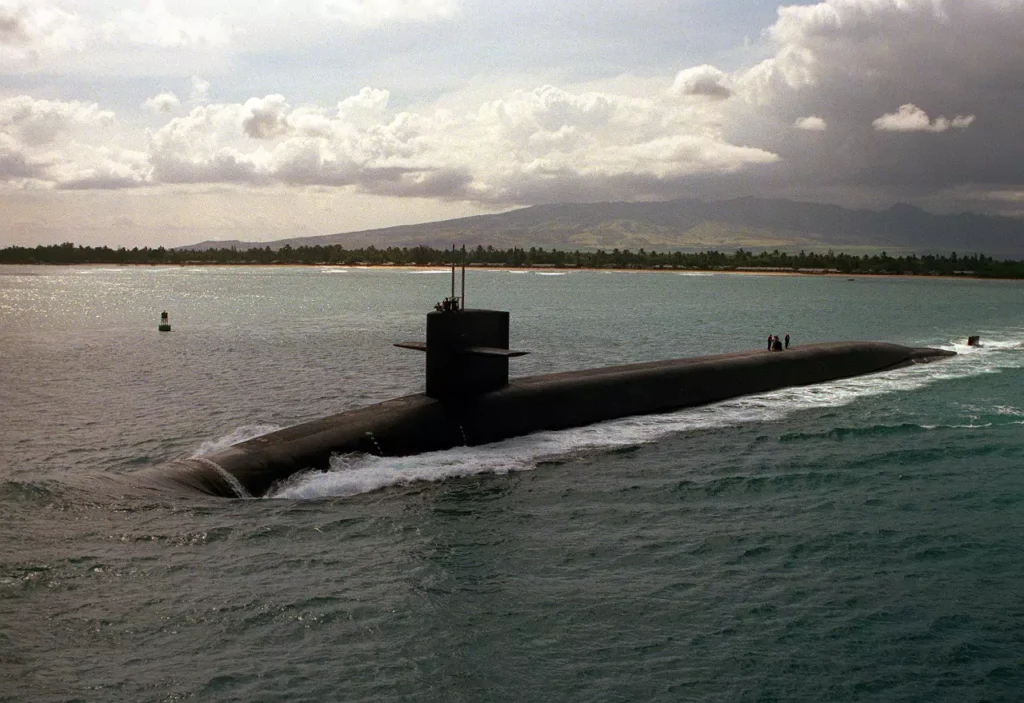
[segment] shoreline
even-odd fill
[[[620,273],[661,273],[681,275],[707,276],[716,275],[808,277],[846,278],[851,279],[858,278],[968,280],[1014,281],[1024,280],[1019,278],[962,274],[935,274],[856,272],[845,273],[833,271],[787,270],[769,269],[707,269],[615,267],[611,268],[536,266],[491,266],[467,265],[467,271],[484,271],[530,273],[545,275],[563,275],[575,272]],[[231,267],[308,268],[360,270],[449,271],[452,264],[423,265],[419,264],[348,264],[322,263],[307,264],[299,263],[225,263],[203,262],[177,263],[110,263],[2,263],[0,266],[20,267],[25,266],[69,267],[146,268]]]

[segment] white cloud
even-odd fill
[[[111,124],[114,120],[114,112],[100,109],[97,103],[70,102],[43,100],[37,100],[25,95],[16,97],[0,100],[0,129],[27,145],[43,145],[53,141],[62,133],[67,132],[77,127],[101,127]]]
[[[313,104],[294,107],[279,93],[238,103],[198,105],[150,133],[145,151],[110,146],[105,135],[69,134],[72,125],[112,126],[115,116],[93,104],[38,101],[25,97],[0,102],[0,123],[19,139],[4,148],[2,159],[9,180],[17,173],[60,188],[112,188],[167,184],[213,183],[348,186],[367,193],[472,200],[489,203],[520,203],[536,197],[592,199],[612,182],[629,181],[637,192],[654,198],[689,176],[732,173],[777,162],[778,156],[761,148],[731,143],[705,111],[679,106],[669,95],[640,98],[600,92],[573,92],[547,85],[531,91],[516,91],[467,111],[389,111],[389,91],[368,87],[338,102],[334,111]],[[168,92],[146,101],[156,111],[177,104]]]
[[[794,128],[807,131],[817,131],[822,132],[827,130],[827,122],[823,118],[815,116],[805,116],[807,117],[798,118],[793,124]]]
[[[975,115],[970,115],[968,116],[957,116],[951,121],[951,126],[956,129],[965,129],[971,125],[976,119]]]
[[[875,130],[882,131],[905,132],[929,132],[936,133],[943,132],[951,128],[966,129],[975,119],[974,115],[966,116],[957,116],[951,121],[943,116],[931,120],[925,111],[910,103],[901,106],[896,113],[887,113],[876,119],[872,123]]]
[[[149,183],[152,170],[146,154],[142,152],[112,147],[74,144],[61,156],[65,157],[51,165],[49,176],[57,188],[67,190],[111,190],[144,186]],[[65,159],[70,154],[73,158]]]
[[[163,92],[146,100],[143,104],[144,107],[154,112],[163,113],[168,113],[172,112],[180,106],[180,101],[174,93],[169,92]]]
[[[132,44],[169,48],[202,45],[217,47],[227,45],[230,40],[230,33],[218,17],[206,18],[199,17],[183,18],[171,13],[162,0],[151,0],[144,10],[127,9],[117,13],[113,19],[100,25],[99,30],[108,42],[126,41]]]
[[[379,121],[384,116],[390,97],[389,91],[364,86],[356,95],[350,96],[338,102],[336,113],[337,118],[354,125],[366,127]]]
[[[874,193],[880,200],[947,191],[964,183],[987,184],[981,190],[1017,192],[1024,149],[1017,122],[1024,102],[1024,0],[832,0],[783,7],[763,35],[768,44],[728,54],[729,73],[698,58],[690,65],[618,64],[630,52],[609,48],[606,64],[584,67],[556,62],[612,35],[625,44],[648,41],[632,27],[602,26],[603,14],[565,40],[571,51],[541,51],[548,64],[534,64],[534,48],[503,20],[527,16],[523,9],[480,7],[464,14],[456,0],[351,0],[293,0],[240,7],[234,0],[193,0],[133,6],[126,0],[99,3],[47,0],[0,4],[0,61],[10,75],[31,64],[39,96],[96,85],[108,95],[130,95],[129,110],[168,81],[167,69],[192,82],[144,101],[166,123],[148,134],[128,127],[155,118],[116,120],[96,103],[31,99],[30,117],[0,125],[0,173],[54,187],[104,187],[194,183],[326,186],[357,192],[516,204],[557,200],[650,199],[691,195],[729,196],[741,188],[778,195],[828,184],[837,193]],[[65,50],[83,47],[82,63],[105,51],[111,79],[76,83]],[[881,131],[956,132],[957,139],[881,139]],[[666,31],[650,55],[665,56],[683,40]],[[211,104],[208,77],[216,81],[219,104]],[[756,51],[760,64],[735,67]],[[203,54],[207,63],[178,63]],[[975,115],[984,118],[984,130],[974,128]],[[459,92],[444,92],[464,80]]]
[[[456,15],[459,9],[459,0],[329,0],[323,3],[323,14],[327,19],[362,26],[373,26],[389,22],[420,22],[440,20],[450,18]]]
[[[89,31],[78,15],[44,3],[18,2],[0,4],[0,59],[6,59],[35,61],[44,56],[80,49],[87,43]]]
[[[44,175],[44,164],[34,163],[21,144],[4,132],[0,130],[0,182],[21,182],[27,179],[39,178]]]
[[[251,98],[243,105],[250,114],[242,120],[243,129],[248,136],[255,139],[267,139],[282,135],[289,129],[285,117],[290,107],[282,94],[268,95],[263,99]]]
[[[711,65],[703,65],[680,71],[676,76],[670,91],[673,95],[688,96],[699,96],[719,100],[723,100],[732,96],[733,91],[729,86],[730,80],[724,72]]]
[[[191,83],[192,89],[190,95],[190,101],[194,104],[207,102],[209,96],[209,92],[211,85],[209,81],[197,76],[191,76]]]
[[[113,112],[102,109],[95,103],[36,100],[27,95],[0,100],[0,181],[44,187],[67,188],[118,188],[142,185],[148,182],[150,167],[145,153],[120,147],[116,143],[116,119]]]

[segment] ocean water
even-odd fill
[[[199,455],[277,428],[422,389],[423,355],[391,347],[391,342],[423,339],[426,312],[449,292],[449,271],[229,267],[0,267],[0,701],[684,701],[1015,701],[1024,692],[1024,283],[995,281],[648,273],[468,271],[468,305],[510,310],[512,346],[533,352],[513,362],[513,376],[762,347],[769,334],[791,334],[795,344],[838,339],[878,340],[956,349],[949,361],[811,387],[789,389],[665,415],[647,416],[408,458],[337,457],[330,472],[298,476],[259,499],[235,500],[132,488],[122,477],[179,456]],[[160,311],[169,311],[174,332],[156,332]],[[964,347],[968,334],[981,334],[983,348]]]

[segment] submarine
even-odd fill
[[[756,350],[509,378],[509,360],[528,353],[509,349],[509,312],[465,308],[465,269],[461,297],[455,297],[455,270],[452,266],[452,296],[426,315],[426,342],[400,342],[396,346],[425,353],[425,391],[325,417],[256,437],[205,456],[182,459],[145,471],[147,483],[162,483],[229,498],[260,497],[296,472],[328,469],[333,455],[355,453],[395,457],[490,443],[543,430],[559,430],[636,415],[663,413],[787,387],[803,386],[885,371],[954,356],[956,352],[878,342],[832,342],[795,347],[781,352]]]

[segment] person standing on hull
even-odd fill
[[[773,350],[773,345],[774,339],[773,335],[769,335],[768,338],[768,350],[771,351]]]
[[[788,332],[785,336],[784,341],[784,348],[788,350],[788,349],[790,345],[790,336]]]

